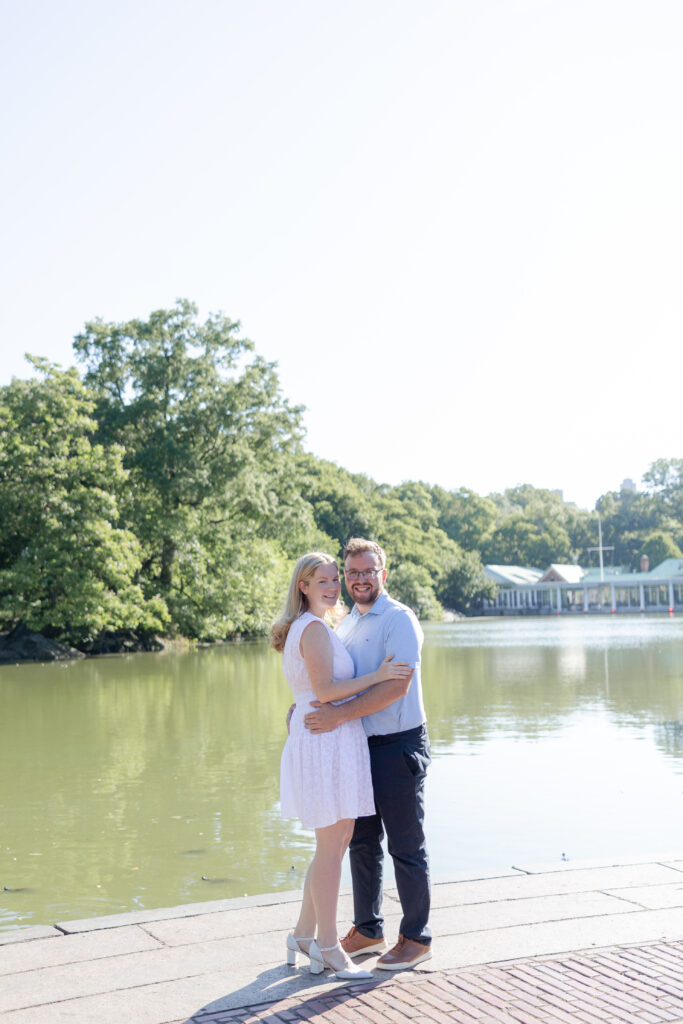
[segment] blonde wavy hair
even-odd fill
[[[325,553],[314,551],[300,557],[295,565],[283,611],[271,628],[270,637],[270,644],[276,651],[281,652],[284,648],[286,639],[290,628],[295,619],[308,609],[308,601],[306,596],[301,590],[299,584],[309,582],[318,568],[322,565],[337,565],[337,559]]]

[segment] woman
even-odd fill
[[[316,851],[306,876],[300,914],[295,929],[287,936],[287,963],[296,964],[297,952],[309,956],[311,972],[317,974],[329,966],[339,978],[347,980],[372,978],[371,974],[352,964],[338,942],[336,924],[337,906],[342,860],[353,831],[355,818],[375,814],[367,740],[360,720],[350,721],[327,733],[313,734],[304,728],[303,719],[314,699],[325,702],[347,699],[386,679],[404,678],[412,671],[409,665],[386,659],[375,673],[353,679],[354,667],[350,655],[324,619],[338,604],[341,586],[336,560],[324,553],[313,552],[301,557],[295,566],[283,614],[271,630],[271,645],[283,654],[283,669],[296,701],[281,762],[281,812],[283,817],[300,817],[303,827],[316,829]]]

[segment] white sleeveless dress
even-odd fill
[[[360,719],[345,722],[330,732],[315,734],[306,729],[303,722],[304,717],[311,709],[310,702],[316,700],[300,650],[300,642],[303,631],[310,622],[321,622],[329,632],[333,649],[333,677],[335,681],[348,679],[354,676],[354,666],[350,656],[337,636],[322,620],[306,611],[292,623],[283,649],[283,670],[296,702],[290,723],[290,732],[281,757],[280,800],[282,818],[298,817],[305,828],[319,828],[331,825],[341,819],[375,815],[367,738]]]

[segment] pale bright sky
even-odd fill
[[[277,362],[285,395],[307,406],[308,449],[387,484],[411,478],[486,493],[524,482],[557,489],[586,508],[628,476],[637,481],[655,458],[683,456],[679,424],[683,353],[683,3],[671,0],[186,0],[3,0],[0,29],[2,251],[1,384],[30,372],[22,357],[26,351],[72,365],[71,340],[89,318],[119,321],[170,306],[179,295],[239,320],[261,355]]]

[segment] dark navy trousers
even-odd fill
[[[424,783],[430,758],[430,747],[426,727],[422,726],[405,732],[368,738],[376,814],[357,819],[349,849],[354,901],[354,923],[360,932],[370,938],[382,938],[384,921],[382,911],[383,852],[381,842],[386,831],[388,852],[392,856],[398,892],[403,914],[399,932],[406,937],[424,944],[431,944],[431,931],[428,925],[430,906],[430,884],[429,865],[424,832]]]

